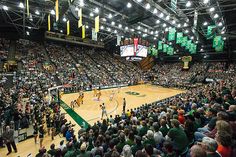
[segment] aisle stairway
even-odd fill
[[[9,49],[8,56],[7,60],[15,60],[16,44],[16,41],[15,40],[11,40],[10,43]]]

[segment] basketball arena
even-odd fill
[[[115,0],[0,0],[0,126],[0,157],[140,157],[236,157],[236,35],[236,1],[230,0]]]

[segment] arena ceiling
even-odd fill
[[[86,26],[86,31],[87,37],[91,38],[91,28],[94,27],[94,17],[98,15],[100,16],[100,31],[97,38],[107,44],[111,42],[115,43],[116,35],[129,38],[129,37],[138,36],[147,39],[152,43],[157,43],[158,40],[166,40],[169,28],[174,27],[179,31],[183,32],[191,38],[194,42],[198,43],[198,51],[203,53],[208,52],[213,52],[212,45],[212,41],[206,40],[207,26],[212,25],[217,25],[216,33],[222,35],[226,43],[226,47],[231,49],[235,43],[236,35],[236,0],[59,0],[60,19],[58,23],[54,22],[52,31],[59,32],[66,32],[66,21],[69,20],[71,21],[72,34],[76,36],[81,36],[81,30],[77,28],[78,14],[76,9],[83,8],[83,22]],[[13,36],[17,31],[18,37],[29,38],[38,38],[47,28],[47,14],[53,14],[55,4],[55,0],[29,0],[30,12],[30,16],[26,16],[26,0],[1,0],[0,5],[0,26],[2,34],[13,32]],[[186,51],[173,43],[177,54]],[[194,20],[197,11],[197,23],[194,24]]]

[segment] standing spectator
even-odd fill
[[[11,127],[10,126],[6,126],[6,131],[3,133],[3,137],[5,142],[7,146],[8,151],[7,155],[8,155],[12,152],[11,145],[16,153],[17,152],[16,143],[15,145],[14,136],[14,130],[9,128]]]
[[[124,97],[123,99],[123,113],[125,113],[126,103],[126,99]]]

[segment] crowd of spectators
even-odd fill
[[[1,85],[0,90],[0,121],[16,129],[24,128],[33,123],[35,142],[39,139],[41,149],[36,156],[75,157],[73,156],[86,157],[130,157],[134,156],[141,157],[147,157],[162,156],[166,157],[185,156],[231,157],[235,155],[236,139],[236,81],[235,64],[215,63],[217,64],[196,63],[190,66],[190,70],[184,72],[180,63],[156,65],[149,71],[144,74],[136,65],[111,55],[107,52],[100,50],[68,47],[68,51],[64,48],[58,45],[50,44],[46,46],[50,60],[55,66],[55,71],[51,73],[41,67],[46,58],[43,46],[36,43],[31,43],[27,46],[19,42],[17,46],[22,54],[21,58],[23,66],[20,72],[14,75],[14,86],[10,89],[4,89]],[[215,79],[207,84],[200,86],[188,89],[186,93],[160,101],[149,104],[145,104],[137,108],[128,109],[123,113],[95,123],[87,128],[82,127],[78,134],[74,132],[72,126],[60,112],[60,108],[57,102],[53,100],[49,105],[44,98],[47,88],[54,86],[56,83],[55,76],[59,79],[62,84],[71,84],[81,86],[97,85],[102,86],[120,83],[130,83],[130,80],[140,80],[143,76],[150,75],[154,77],[153,83],[159,85],[179,87],[190,85],[193,78],[201,79],[207,77],[214,77]],[[66,141],[61,141],[57,148],[53,143],[48,151],[43,146],[43,140],[46,131],[53,139],[56,134],[60,133],[64,136]],[[25,106],[22,105],[23,98],[29,98]],[[219,70],[224,74],[219,74]],[[47,131],[43,130],[46,126]]]
[[[9,45],[10,41],[2,38],[0,38],[0,61],[5,60],[7,59],[7,55],[9,50]]]

